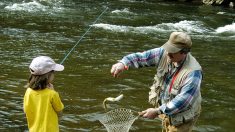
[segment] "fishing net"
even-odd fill
[[[138,117],[138,115],[135,115],[133,111],[129,109],[122,108],[118,108],[110,111],[104,114],[99,120],[105,127],[106,128],[108,132],[128,132],[130,128],[133,123]]]

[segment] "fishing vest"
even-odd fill
[[[179,94],[181,90],[182,83],[189,73],[195,70],[202,70],[200,65],[193,56],[189,53],[188,53],[184,62],[179,72],[174,81],[170,95],[170,99],[166,101],[160,100],[160,94],[164,89],[164,85],[163,87],[164,81],[164,76],[167,74],[168,70],[168,66],[170,62],[165,51],[164,50],[162,56],[160,59],[159,63],[157,67],[157,72],[154,78],[154,82],[152,86],[150,87],[149,98],[149,103],[155,106],[155,107],[159,107],[159,104],[166,103],[172,100],[175,96]],[[199,94],[192,100],[192,105],[189,106],[183,109],[182,112],[175,114],[169,116],[170,121],[171,125],[172,125],[176,126],[193,119],[196,116],[200,114],[201,102],[201,94],[199,90]]]

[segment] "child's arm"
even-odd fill
[[[58,115],[59,116],[63,115],[62,114],[62,110],[64,109],[64,106],[60,98],[58,92],[57,94],[56,90],[54,96],[53,94],[52,105],[55,111]]]

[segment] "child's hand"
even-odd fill
[[[47,86],[48,88],[54,90],[53,84],[49,83]]]

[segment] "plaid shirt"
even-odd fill
[[[169,101],[170,97],[169,90],[171,82],[175,72],[176,72],[179,67],[176,67],[171,64],[168,67],[168,72],[166,75],[164,82],[164,90],[160,93],[160,97],[162,104],[159,108],[164,113],[168,115],[176,114],[177,113],[183,110],[193,103],[194,98],[197,98],[200,93],[200,88],[202,77],[202,73],[200,70],[196,70],[189,73],[183,82],[180,93],[171,100]],[[130,54],[124,57],[123,58],[120,62],[129,67],[133,67],[138,68],[143,67],[154,66],[158,66],[161,56],[163,53],[164,49],[160,48],[156,48],[140,53],[141,52]]]

